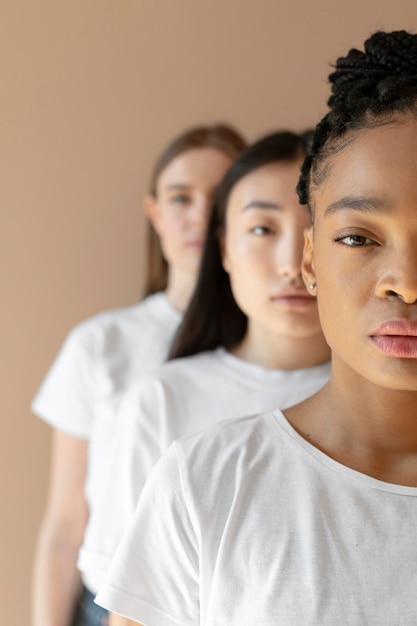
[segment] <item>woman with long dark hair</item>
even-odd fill
[[[298,201],[296,187],[306,147],[304,136],[285,131],[271,134],[248,147],[231,166],[217,190],[196,288],[173,346],[170,362],[127,392],[120,409],[119,417],[121,425],[101,507],[96,508],[96,519],[86,540],[94,546],[95,565],[104,575],[123,532],[128,523],[150,470],[174,439],[210,426],[218,421],[281,406],[287,407],[315,392],[327,381],[329,374],[329,351],[321,330],[315,298],[308,293],[301,279],[301,265],[304,229],[309,225],[308,211]]]

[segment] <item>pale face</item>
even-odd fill
[[[310,225],[306,207],[300,205],[295,191],[299,176],[301,161],[272,163],[254,170],[239,181],[231,192],[227,209],[223,264],[230,277],[231,285],[236,302],[249,319],[249,332],[257,327],[285,337],[308,337],[321,332],[315,298],[308,293],[301,278],[301,268],[304,229]]]
[[[170,267],[188,273],[196,274],[198,268],[205,241],[208,220],[215,188],[232,162],[232,158],[216,148],[205,147],[186,151],[173,159],[161,173],[157,181],[156,198],[149,196],[145,199],[145,211],[159,236],[163,253]]]
[[[323,331],[332,350],[332,358],[338,370],[346,368],[377,385],[391,389],[417,390],[417,119],[403,117],[401,122],[361,131],[354,135],[351,143],[329,159],[330,167],[327,175],[313,195],[315,210],[314,232],[310,232],[307,238],[303,269],[306,283],[317,282],[316,290]]]

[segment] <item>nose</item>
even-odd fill
[[[211,197],[202,197],[195,201],[193,208],[191,212],[190,219],[194,227],[204,230],[206,229],[211,211],[212,203]]]
[[[392,252],[386,262],[386,269],[381,275],[376,285],[375,292],[378,297],[383,298],[400,298],[405,304],[413,304],[417,302],[417,246],[415,244],[404,244],[398,249]]]
[[[298,232],[299,229],[289,229],[283,233],[277,244],[276,257],[276,269],[279,275],[291,281],[301,281],[301,267],[304,243],[303,234],[302,232]]]

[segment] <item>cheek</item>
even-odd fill
[[[355,346],[355,335],[358,335],[369,311],[369,297],[373,294],[369,291],[367,277],[369,270],[363,267],[359,272],[357,266],[354,272],[351,265],[341,258],[335,255],[331,264],[328,265],[328,269],[324,271],[319,259],[317,259],[316,271],[318,291],[318,310],[323,331],[330,346],[335,353],[339,353],[339,348],[349,352]]]
[[[161,215],[159,225],[159,233],[162,243],[165,248],[172,249],[180,245],[185,233],[185,221],[183,216],[177,212],[167,210]]]
[[[365,299],[366,300],[373,291],[374,278],[373,274],[374,270],[372,261],[368,256],[357,254],[352,251],[340,250],[339,252],[335,247],[336,253],[330,256],[316,255],[315,262],[315,268],[318,288],[321,294],[322,298],[326,299],[330,298],[339,299],[341,303],[348,301],[358,304]]]
[[[250,240],[245,233],[230,233],[226,236],[225,249],[225,267],[229,273],[232,281],[245,280],[245,276],[252,275],[259,272],[259,254],[256,254],[256,250],[253,244],[254,242]]]
[[[239,308],[249,317],[251,317],[256,309],[258,304],[260,301],[260,294],[258,293],[259,285],[259,281],[253,280],[253,275],[249,274],[242,267],[242,271],[237,271],[229,275],[232,293]]]
[[[169,263],[174,263],[178,260],[183,248],[184,242],[184,233],[185,229],[181,226],[180,221],[171,214],[166,213],[161,221],[159,225],[159,236],[160,242],[164,255]]]
[[[332,253],[332,245],[326,241],[319,241],[317,236],[315,240],[313,264],[315,272],[315,281],[317,285],[317,302],[319,315],[324,334],[330,342],[335,333],[341,334],[345,318],[344,308],[347,300],[349,300],[351,295],[347,293],[344,274],[340,265],[340,260],[337,255]]]
[[[235,299],[238,305],[246,315],[251,316],[256,311],[259,304],[264,298],[265,285],[263,265],[259,260],[258,255],[254,254],[250,245],[241,240],[238,245],[234,246],[233,250],[229,257],[229,275],[232,291]]]

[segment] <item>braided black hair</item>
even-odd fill
[[[309,151],[303,165],[297,190],[301,204],[308,204],[310,213],[313,218],[310,194],[311,185],[319,186],[326,170],[321,166],[326,158],[343,147],[348,139],[346,135],[349,131],[376,126],[390,121],[394,113],[408,111],[417,116],[417,35],[402,30],[390,32],[375,32],[364,44],[365,52],[352,48],[347,55],[338,59],[335,66],[335,71],[329,75],[329,80],[332,85],[332,94],[328,100],[329,112],[318,124],[309,147]]]

